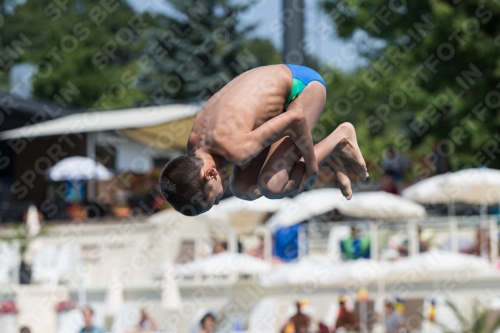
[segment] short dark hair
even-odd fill
[[[22,328],[21,326],[20,333],[31,333],[30,329],[28,327],[24,326]]]
[[[392,301],[388,300],[387,299],[384,303],[385,306],[390,308],[393,309],[394,309],[394,305]]]
[[[215,320],[215,316],[211,313],[209,312],[205,314],[200,321],[200,325],[203,326],[204,323],[207,318],[211,318],[214,322]]]
[[[193,154],[177,157],[166,164],[166,165],[160,176],[159,182],[160,192],[167,202],[176,210],[186,216],[194,216],[202,213],[207,209],[208,191],[207,184],[201,176],[200,171],[204,164],[203,160]]]
[[[86,311],[85,310],[89,311],[91,315],[94,315],[94,311],[89,305],[85,305],[82,309],[82,311]]]

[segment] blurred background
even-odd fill
[[[142,0],[3,0],[0,9],[0,333],[153,332],[285,332],[463,332],[494,333],[500,326],[499,241],[500,201],[500,117],[500,2],[492,0]],[[309,66],[323,75],[328,87],[325,109],[312,138],[317,143],[343,122],[352,122],[371,177],[356,184],[352,201],[343,200],[331,171],[323,169],[313,189],[290,199],[243,202],[227,191],[219,206],[197,218],[186,218],[173,211],[157,192],[157,181],[164,164],[182,154],[194,119],[205,102],[233,78],[252,68],[285,62]]]

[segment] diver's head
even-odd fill
[[[218,167],[214,160],[213,156],[204,151],[199,150],[192,154],[180,156],[167,163],[160,176],[159,183],[161,194],[170,205],[176,210],[186,216],[195,216],[207,211],[214,205],[218,204],[228,185],[228,176],[223,167]]]

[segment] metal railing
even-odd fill
[[[383,220],[359,220],[335,222],[319,222],[311,219],[307,224],[306,232],[310,253],[327,254],[333,231],[354,226],[359,230],[360,234],[369,236],[371,241],[371,258],[380,258],[380,252],[386,245],[390,236],[399,236],[406,239],[408,243],[408,255],[418,254],[420,241],[419,230],[432,236],[428,241],[430,248],[459,252],[461,240],[467,239],[472,243],[479,241],[480,245],[480,256],[490,259],[493,263],[497,261],[499,253],[498,240],[499,240],[498,227],[499,216],[493,215],[487,216],[466,216],[432,217],[417,219],[387,221]],[[447,239],[447,244],[443,244],[443,239]]]

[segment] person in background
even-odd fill
[[[380,191],[381,191],[389,193],[396,195],[400,195],[400,192],[396,183],[395,180],[393,173],[390,171],[388,171],[383,175],[382,180],[381,186],[379,190]]]
[[[438,175],[446,173],[451,171],[450,163],[449,158],[449,154],[446,145],[443,145],[441,141],[434,140],[434,146],[432,154],[430,160],[433,161],[434,169],[434,175]]]
[[[140,321],[136,327],[136,332],[145,332],[154,331],[158,329],[158,326],[153,318],[147,313],[145,308],[141,308],[141,317]]]
[[[214,331],[215,327],[215,316],[210,313],[208,313],[204,315],[205,316],[201,319],[200,324],[202,329],[201,329],[199,333],[211,333]]]
[[[94,313],[92,309],[88,306],[87,306],[82,309],[82,312],[84,320],[84,324],[85,326],[78,332],[81,333],[105,333],[105,330],[101,328],[97,327],[93,325],[93,317]]]
[[[366,236],[360,236],[359,229],[353,225],[351,228],[351,234],[348,238],[341,240],[341,244],[340,244],[342,256],[344,260],[355,260],[361,258],[370,259],[370,238]]]
[[[262,236],[259,236],[258,240],[258,244],[255,246],[254,246],[246,251],[247,254],[261,259],[265,259],[265,254],[264,250],[265,250],[264,244],[264,240]]]
[[[226,249],[222,243],[218,242],[216,242],[213,247],[212,251],[212,255],[221,253],[226,251]]]
[[[318,324],[318,328],[317,333],[330,333],[330,332],[327,325],[326,326],[323,322],[319,322]]]
[[[359,331],[359,320],[357,316],[353,311],[349,311],[346,307],[345,299],[343,297],[339,297],[339,313],[335,325],[332,329],[332,332],[337,332],[338,329],[342,328],[348,331]]]
[[[397,311],[395,311],[394,304],[390,301],[386,301],[384,305],[385,313],[385,322],[386,332],[389,333],[400,333],[400,329],[404,327],[405,319],[402,314]]]
[[[422,231],[421,227],[418,227],[418,231],[419,249],[419,253],[427,252],[429,247],[428,243],[422,239],[422,234],[421,236]],[[407,238],[398,248],[399,255],[402,257],[405,257],[409,255],[409,241]]]
[[[409,169],[411,163],[409,159],[403,155],[396,152],[395,148],[390,145],[387,149],[387,153],[382,161],[381,165],[384,172],[392,174],[394,179],[397,183],[401,182],[404,178],[404,174],[407,169]]]
[[[305,314],[301,311],[302,304],[300,302],[296,302],[297,313],[289,319],[288,324],[280,331],[283,333],[290,333],[287,331],[291,331],[293,333],[308,333],[311,320],[309,316]]]
[[[21,326],[20,333],[31,333],[30,329],[28,327],[24,326],[22,328]]]
[[[491,249],[490,236],[490,230],[486,228],[477,228],[476,232],[475,241],[472,245],[466,248],[460,250],[461,253],[469,254],[471,255],[482,256],[483,250],[489,258]]]

